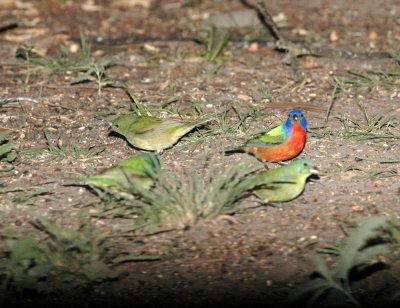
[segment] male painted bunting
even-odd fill
[[[160,163],[159,159],[156,155],[149,153],[142,153],[124,160],[111,167],[104,170],[98,175],[90,176],[85,179],[85,184],[93,188],[99,188],[103,190],[112,190],[123,191],[128,189],[132,184],[140,188],[149,189],[154,184],[157,174],[160,170]]]
[[[300,154],[304,147],[306,141],[307,125],[307,121],[300,110],[292,110],[289,114],[288,119],[282,124],[276,127],[257,138],[249,141],[243,146],[232,148],[225,150],[225,153],[240,152],[245,152],[253,155],[262,162],[279,162],[289,160]]]
[[[262,171],[251,176],[241,184],[248,190],[250,190],[265,203],[270,202],[284,202],[292,200],[299,196],[304,190],[306,182],[309,176],[319,173],[313,163],[310,160],[300,159],[281,167]]]
[[[210,121],[212,118],[203,119],[194,121],[187,121],[172,119],[160,119],[148,116],[138,116],[130,114],[126,114],[120,116],[113,120],[111,130],[125,137],[130,144],[138,148],[151,151],[155,151],[160,154],[163,150],[172,146],[182,137],[197,126],[204,124]]]

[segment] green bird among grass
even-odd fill
[[[144,150],[153,151],[160,153],[165,149],[172,147],[178,140],[197,126],[205,124],[213,119],[211,118],[204,119],[193,121],[187,121],[172,119],[160,119],[148,116],[138,116],[131,114],[126,114],[118,117],[114,120],[112,122],[111,130],[125,137],[128,142],[133,146]]]
[[[292,162],[284,166],[259,172],[249,177],[242,185],[263,201],[264,203],[273,202],[286,202],[295,199],[304,191],[306,182],[311,175],[319,173],[315,166],[310,160],[301,159]]]
[[[160,163],[159,159],[156,155],[149,153],[143,153],[124,160],[113,166],[104,170],[98,175],[90,176],[85,179],[85,184],[95,189],[99,189],[107,191],[121,191],[128,190],[133,185],[140,189],[148,189],[153,185],[160,170]]]

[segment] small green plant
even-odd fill
[[[214,25],[209,28],[209,29],[204,37],[195,37],[194,40],[203,45],[206,46],[206,50],[201,54],[208,62],[221,61],[222,59],[221,57],[223,49],[225,48],[229,40],[230,36],[229,32],[223,29],[219,29]]]
[[[400,139],[400,136],[395,135],[391,133],[390,129],[395,127],[398,125],[398,121],[396,119],[379,115],[370,116],[365,111],[365,122],[353,120],[343,115],[336,118],[343,124],[344,129],[343,133],[343,137],[347,139],[364,140],[373,140],[380,141],[393,140]]]
[[[337,307],[343,307],[348,306],[361,307],[360,303],[353,295],[351,288],[351,273],[362,270],[374,263],[378,262],[378,257],[388,255],[391,251],[391,242],[388,229],[388,218],[382,217],[370,217],[363,222],[356,230],[350,233],[345,241],[343,246],[335,247],[331,247],[324,251],[338,256],[336,265],[330,269],[324,259],[319,254],[311,255],[310,260],[314,266],[317,277],[301,284],[296,288],[290,296],[289,301],[294,304],[300,301],[306,302],[309,307],[318,306],[324,303],[323,299]]]
[[[58,141],[56,144],[52,141],[50,136],[48,132],[44,131],[44,133],[48,147],[46,151],[49,155],[54,157],[54,159],[62,159],[66,157],[71,157],[75,159],[89,158],[97,155],[104,151],[104,148],[93,147],[85,148],[80,148],[75,145],[68,147],[63,147]],[[59,140],[59,137],[56,139]]]
[[[12,192],[20,192],[12,200],[15,205],[33,205],[34,203],[34,197],[53,193],[53,189],[52,188],[44,187],[38,187],[40,188],[34,187],[27,188],[20,186],[12,186],[10,187],[0,188],[0,194],[2,194]]]
[[[397,67],[396,69],[390,72],[386,72],[382,70],[373,70],[365,72],[348,71],[349,78],[343,80],[344,84],[351,88],[364,88],[370,91],[375,88],[382,88],[387,90],[398,87],[398,83],[400,79],[400,71]]]
[[[210,166],[200,175],[193,169],[187,172],[177,175],[164,171],[160,171],[157,182],[151,189],[143,189],[132,183],[130,188],[125,192],[130,194],[132,198],[127,198],[112,200],[112,194],[102,201],[109,207],[106,211],[133,216],[133,224],[135,228],[144,225],[156,227],[163,226],[170,226],[178,228],[184,227],[205,221],[210,221],[220,216],[233,214],[241,209],[240,199],[249,193],[239,185],[250,169],[247,165],[238,165],[230,168],[217,175],[210,161]]]
[[[179,176],[172,176],[166,172],[161,175],[154,189],[150,191],[139,191],[140,198],[136,199],[138,209],[141,213],[138,220],[139,223],[149,223],[157,225],[165,225],[178,227],[182,228],[202,222],[216,219],[217,217],[230,215],[243,208],[239,201],[247,192],[245,189],[240,189],[240,182],[249,172],[243,170],[249,170],[248,166],[241,165],[232,167],[217,175],[211,166],[201,175],[196,174],[194,170]]]
[[[184,138],[193,142],[200,142],[205,140],[211,137],[219,135],[231,135],[237,137],[239,131],[242,132],[246,132],[250,128],[246,122],[247,118],[254,118],[255,116],[254,110],[250,110],[246,112],[241,112],[232,106],[231,107],[219,113],[215,113],[214,117],[215,121],[212,121],[217,124],[213,124],[208,126],[206,131],[202,132],[198,131]],[[237,120],[232,119],[231,112],[233,112],[237,116]],[[200,114],[202,111],[196,108],[195,111]]]
[[[341,115],[334,118],[338,119],[343,125],[343,130],[333,130],[329,129],[325,126],[311,128],[313,137],[318,138],[338,137],[360,141],[364,140],[385,141],[395,141],[400,139],[400,135],[393,134],[399,123],[394,117],[386,117],[382,115],[369,115],[363,106],[360,106],[364,116],[364,121],[360,120],[354,120],[345,115]],[[325,119],[325,123],[327,123],[327,116]]]
[[[124,89],[128,95],[131,101],[130,107],[133,112],[134,113],[138,116],[151,116],[151,114],[140,100],[140,99],[128,85],[124,85]]]
[[[31,290],[41,293],[51,293],[59,291],[66,291],[91,282],[99,282],[109,279],[116,279],[119,274],[110,268],[114,256],[109,250],[106,235],[102,235],[90,228],[81,225],[75,228],[67,229],[55,224],[48,219],[40,216],[33,226],[41,231],[42,240],[37,236],[30,236],[19,238],[7,237],[4,246],[0,263],[0,287],[4,294],[8,295],[25,290]]]
[[[87,70],[91,65],[93,61],[91,57],[91,45],[87,43],[83,35],[81,35],[81,52],[78,57],[72,57],[64,47],[60,46],[60,51],[58,57],[45,56],[40,56],[34,53],[34,47],[25,45],[19,48],[16,53],[17,58],[20,58],[26,61],[28,65],[31,64],[44,67],[56,72],[58,71],[67,72],[65,71],[74,72],[78,72]]]
[[[365,72],[352,71],[348,71],[346,76],[340,78],[336,78],[339,85],[339,89],[342,91],[347,91],[354,88],[365,89],[369,91],[378,88],[389,90],[395,88],[397,88],[400,80],[400,53],[390,53],[390,57],[394,60],[394,65],[393,69],[389,71],[385,71],[381,69],[369,70]]]
[[[263,88],[259,88],[258,90],[260,94],[262,99],[266,99],[270,100],[271,99],[273,95],[272,91],[271,91],[267,88],[261,87]]]
[[[98,91],[98,95],[100,96],[103,87],[114,85],[115,79],[108,77],[106,70],[111,66],[115,65],[115,59],[106,58],[105,59],[101,59],[96,62],[94,62],[79,76],[71,81],[71,84],[76,84],[85,82],[89,82],[93,81],[97,83]]]
[[[2,233],[6,243],[0,251],[0,303],[3,296],[3,301],[17,292],[28,290],[45,294],[58,293],[67,294],[79,287],[87,286],[118,278],[119,274],[111,266],[122,262],[159,259],[159,256],[141,256],[119,251],[115,245],[113,240],[116,230],[112,234],[105,231],[101,232],[86,224],[81,223],[67,228],[57,224],[42,216],[36,216],[36,220],[32,223],[38,232],[32,232],[31,236],[15,237],[16,231],[8,230]],[[3,234],[12,234],[6,236]]]
[[[217,135],[221,134],[226,135],[236,135],[240,129],[245,131],[249,128],[245,121],[249,118],[253,118],[255,114],[255,110],[252,109],[246,112],[242,112],[235,107],[232,106],[219,113],[215,113],[216,125],[210,126],[210,135]],[[233,121],[229,115],[232,111],[237,117],[238,121]]]
[[[188,51],[184,49],[179,48],[175,50],[171,53],[171,54],[167,56],[166,60],[170,62],[178,62],[183,61],[186,57],[188,53]]]
[[[104,148],[98,147],[86,147],[82,148],[75,145],[72,145],[67,147],[62,145],[60,141],[60,135],[53,141],[51,136],[49,132],[44,131],[44,136],[46,140],[47,145],[47,149],[23,149],[23,154],[29,157],[36,157],[40,156],[44,162],[48,163],[48,162],[56,160],[61,160],[67,158],[80,159],[84,159],[94,157],[104,151]]]
[[[10,106],[14,106],[19,103],[24,101],[32,103],[38,103],[38,100],[30,98],[31,97],[12,97],[8,98],[0,99],[0,107],[5,106],[3,105],[9,104]]]
[[[176,87],[173,83],[169,83],[164,92],[164,96],[163,100],[161,104],[161,108],[165,108],[171,104],[177,101],[179,101],[180,97],[176,95]],[[178,113],[179,109],[178,109],[174,112],[177,113]]]
[[[18,148],[13,142],[9,132],[4,131],[0,131],[0,161],[5,161],[9,163],[13,162],[17,157],[17,152]]]
[[[82,74],[71,81],[71,84],[79,84],[77,83],[96,81],[98,88],[98,95],[101,95],[101,91],[103,87],[114,85],[115,81],[114,79],[109,77],[107,73],[107,69],[115,64],[115,60],[111,58],[93,59],[91,55],[91,45],[86,42],[83,35],[81,35],[81,54],[77,57],[72,57],[64,47],[60,47],[60,53],[58,57],[45,56],[47,57],[35,55],[33,46],[24,46],[18,49],[16,56],[27,61],[27,76],[26,85],[29,81],[29,69],[31,64],[48,68],[52,71],[73,72],[82,72]]]

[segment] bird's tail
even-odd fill
[[[196,126],[207,124],[209,122],[215,119],[215,117],[211,116],[209,117],[195,121],[194,124]]]

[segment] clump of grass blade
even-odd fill
[[[24,59],[27,63],[28,74],[26,84],[28,83],[29,77],[29,65],[31,64],[47,68],[55,72],[81,72],[82,74],[71,81],[71,84],[76,84],[84,82],[89,82],[93,81],[97,83],[98,89],[98,95],[101,95],[101,91],[103,87],[114,85],[115,80],[108,76],[107,69],[115,64],[115,59],[111,58],[94,59],[91,55],[91,45],[87,43],[83,35],[81,35],[81,52],[78,57],[72,57],[64,47],[60,46],[60,52],[58,57],[44,56],[40,56],[34,53],[34,46],[23,46],[17,50],[16,57]]]
[[[58,57],[44,56],[40,56],[34,53],[34,46],[23,46],[18,49],[16,54],[17,58],[21,58],[34,65],[45,67],[53,71],[64,71],[77,72],[88,69],[92,63],[91,54],[91,45],[87,43],[83,35],[82,34],[80,39],[81,47],[81,52],[78,57],[72,57],[64,47],[60,46],[60,52]]]
[[[110,268],[113,256],[110,252],[107,240],[107,235],[101,234],[88,227],[83,225],[73,228],[64,228],[43,217],[39,217],[33,225],[41,231],[41,236],[29,236],[17,238],[10,237],[6,238],[0,265],[1,272],[0,277],[0,291],[5,297],[19,291],[30,290],[42,293],[48,293],[68,291],[91,282],[100,282],[105,280],[117,278],[118,273]]]
[[[130,194],[131,198],[124,197],[122,202],[116,202],[115,198],[110,194],[103,201],[112,211],[123,212],[133,216],[133,223],[134,227],[146,225],[156,228],[162,226],[177,228],[182,228],[199,223],[213,220],[221,216],[233,214],[243,208],[239,201],[249,192],[240,185],[244,177],[249,173],[250,167],[244,164],[240,164],[229,168],[218,174],[212,166],[198,175],[194,169],[178,174],[172,174],[166,171],[160,171],[154,187],[147,189],[140,188],[132,183],[130,189],[125,194]],[[119,210],[115,209],[119,206]]]
[[[353,295],[351,288],[351,278],[350,274],[354,271],[359,271],[377,262],[378,257],[390,254],[392,250],[390,245],[391,241],[388,237],[388,218],[382,217],[370,217],[364,221],[356,230],[350,233],[345,241],[343,246],[339,247],[334,247],[324,252],[326,252],[337,255],[338,259],[335,266],[330,269],[324,259],[318,253],[309,257],[315,268],[315,272],[319,277],[301,284],[290,294],[289,301],[292,304],[306,301],[308,307],[318,306],[324,303],[332,304],[336,307],[342,307],[346,306],[361,307],[360,303]]]
[[[213,62],[217,60],[222,62],[222,57],[221,59],[223,49],[225,48],[229,40],[230,36],[229,32],[223,29],[219,29],[213,24],[207,31],[205,37],[195,37],[194,40],[205,46],[206,46],[206,50],[201,55],[209,62]]]
[[[81,159],[94,157],[104,151],[104,148],[94,147],[80,147],[76,145],[67,146],[63,146],[59,141],[60,136],[57,137],[55,143],[52,139],[52,137],[48,131],[44,131],[44,136],[46,140],[47,145],[47,149],[25,149],[22,151],[25,155],[33,157],[40,155],[44,157],[44,161],[48,163],[48,162],[56,160],[61,160],[66,158]]]
[[[229,215],[234,213],[241,209],[239,201],[247,191],[244,189],[240,189],[239,185],[244,176],[249,172],[243,171],[250,169],[243,166],[234,166],[220,174],[216,175],[212,167],[205,170],[203,175],[197,175],[193,170],[178,177],[174,177],[167,173],[161,174],[155,188],[151,191],[139,192],[140,198],[136,199],[139,204],[139,209],[143,210],[142,216],[149,220],[157,224],[166,225],[172,225],[186,227],[201,222],[213,220],[222,215]]]
[[[17,157],[17,153],[18,147],[13,143],[12,138],[8,132],[1,132],[0,130],[0,161],[5,161],[9,163],[13,162]]]
[[[347,139],[366,140],[374,140],[378,141],[387,140],[393,140],[400,139],[400,136],[395,135],[391,133],[390,129],[394,128],[398,125],[398,121],[393,118],[385,117],[381,115],[377,115],[371,116],[365,113],[365,122],[353,120],[343,115],[337,118],[343,125],[344,130],[343,137]]]

